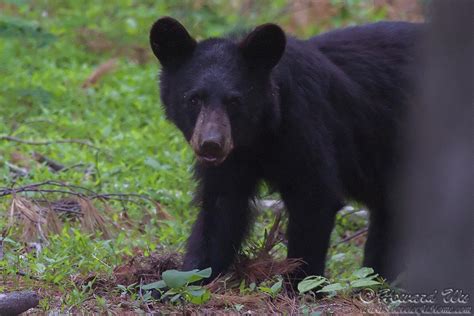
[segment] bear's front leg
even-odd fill
[[[241,167],[225,167],[198,169],[197,176],[200,181],[200,185],[196,199],[201,209],[188,240],[187,249],[183,266],[184,270],[212,268],[211,280],[223,272],[231,265],[248,229],[251,218],[251,213],[248,200],[254,195],[256,181],[253,174]]]
[[[333,195],[328,192],[320,195],[313,193],[323,193],[320,185],[312,190],[309,183],[304,190],[293,190],[282,193],[289,215],[289,221],[287,230],[288,238],[288,257],[302,259],[303,264],[300,269],[290,276],[294,285],[295,285],[305,277],[311,275],[324,275],[325,260],[329,243],[330,235],[334,225],[335,215],[339,209],[343,206],[343,203]]]

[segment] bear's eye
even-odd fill
[[[197,96],[192,96],[189,100],[189,104],[193,106],[197,106],[200,105],[201,101],[199,97]]]

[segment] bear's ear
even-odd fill
[[[197,43],[189,34],[185,28],[176,20],[170,17],[164,17],[157,20],[153,25],[150,31],[150,41],[151,49],[164,68],[165,67],[181,62],[192,53]]]
[[[284,52],[286,44],[286,37],[284,32],[277,24],[264,24],[256,28],[250,33],[247,36],[239,45],[242,54],[252,68],[258,68],[268,70],[272,69],[279,61]]]

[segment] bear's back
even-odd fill
[[[346,28],[329,32],[312,38],[307,41],[307,45],[314,46],[329,60],[346,74],[350,79],[358,84],[368,95],[372,99],[387,99],[386,94],[389,90],[392,95],[398,93],[403,98],[410,97],[404,94],[413,86],[415,73],[413,65],[420,36],[422,24],[403,22],[379,22],[371,24]]]
[[[283,122],[292,128],[305,127],[304,134],[309,138],[317,138],[324,134],[323,141],[330,139],[329,143],[332,148],[319,148],[317,153],[312,153],[315,158],[323,152],[333,155],[332,161],[336,163],[344,194],[354,199],[372,205],[376,204],[377,196],[385,187],[386,181],[390,178],[398,160],[397,139],[399,135],[399,123],[413,98],[417,71],[416,52],[422,25],[403,22],[379,22],[376,23],[336,30],[303,41],[289,37],[286,54],[277,73],[283,94],[290,94],[290,102],[281,104]]]

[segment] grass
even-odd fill
[[[327,17],[310,24],[292,26],[292,6],[285,1],[259,1],[249,8],[238,10],[226,1],[157,1],[16,1],[11,0],[0,3],[0,153],[0,189],[19,188],[34,184],[45,184],[32,191],[0,196],[0,292],[29,288],[36,290],[43,296],[37,311],[146,311],[151,308],[183,311],[184,306],[154,301],[136,289],[139,284],[123,277],[138,272],[130,267],[144,265],[140,271],[155,273],[176,267],[184,244],[197,211],[189,205],[195,185],[191,177],[193,156],[179,131],[165,120],[160,104],[156,78],[158,66],[148,51],[147,37],[149,27],[156,18],[165,15],[177,16],[198,38],[218,35],[237,28],[244,29],[266,21],[278,22],[304,37],[337,26],[382,19],[386,14],[385,7],[372,7],[363,1],[331,2]],[[202,309],[217,308],[233,311],[264,310],[279,303],[310,313],[319,303],[306,304],[277,292],[279,276],[271,276],[260,284],[242,283],[227,292],[220,285],[214,288],[209,302]],[[366,220],[353,214],[339,215],[326,270],[333,281],[348,279],[360,264],[362,236],[343,243],[344,238],[365,227]],[[263,245],[274,221],[274,212],[268,208],[260,214],[253,234],[243,252],[251,257]],[[274,257],[281,258],[286,250],[284,244],[275,242]],[[270,200],[278,197],[266,195],[264,187],[261,194]],[[110,193],[121,194],[114,199],[106,197]],[[74,194],[53,192],[60,189]]]

